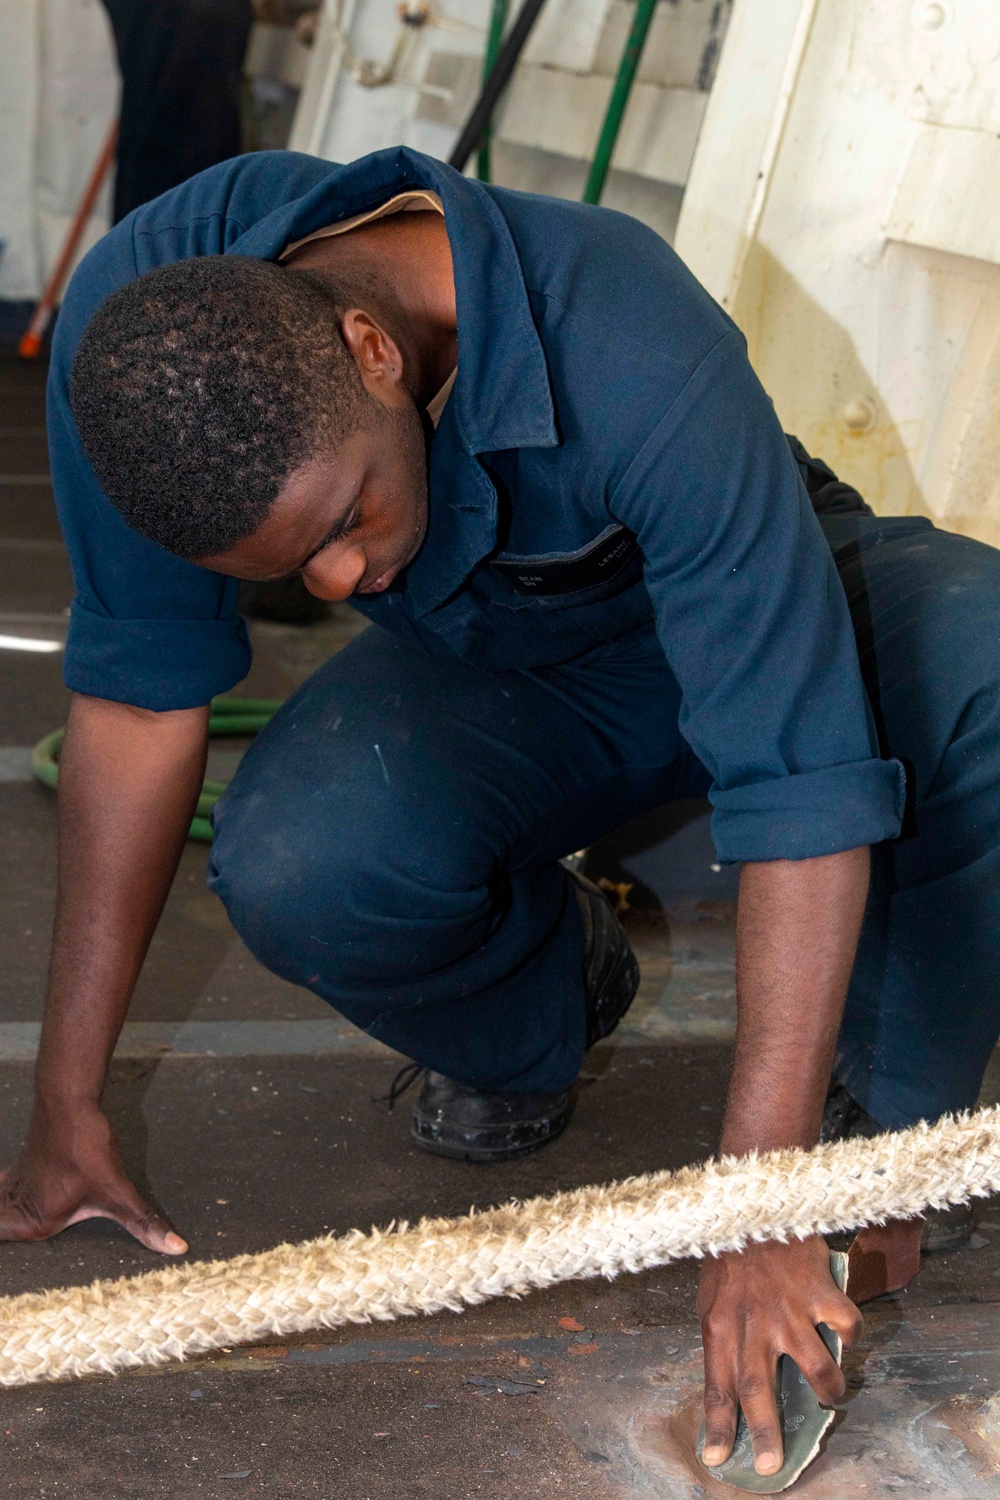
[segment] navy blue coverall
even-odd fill
[[[50,443],[55,489],[77,584],[66,658],[66,682],[75,691],[161,710],[199,705],[242,679],[250,657],[233,581],[172,556],[128,529],[97,486],[74,429],[67,390],[74,349],[92,311],[109,292],[158,264],[215,252],[276,259],[287,244],[416,186],[440,193],[454,262],[458,320],[458,379],[429,448],[430,526],[421,552],[386,594],[355,601],[374,624],[307,681],[254,743],[217,811],[211,880],[248,945],[270,969],[314,991],[371,1034],[446,1075],[488,1089],[559,1089],[576,1076],[585,1047],[580,918],[558,858],[669,798],[708,794],[720,860],[801,858],[875,844],[874,882],[840,1045],[837,1074],[870,1113],[888,1127],[972,1103],[1000,1025],[998,890],[1000,771],[1000,553],[914,518],[883,519],[785,438],[747,360],[743,337],[659,237],[625,215],[470,182],[434,159],[396,148],[341,167],[292,153],[258,153],[211,169],[131,214],[90,253],[73,280],[56,329],[50,385]]]

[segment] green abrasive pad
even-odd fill
[[[835,1418],[835,1410],[822,1406],[793,1360],[787,1354],[779,1360],[777,1375],[777,1402],[783,1442],[784,1460],[781,1468],[772,1475],[759,1475],[754,1468],[752,1443],[744,1414],[740,1412],[735,1443],[729,1459],[715,1467],[704,1466],[706,1472],[725,1485],[754,1494],[770,1494],[782,1491],[794,1483],[819,1452],[821,1440]],[[835,1252],[831,1256],[831,1273],[840,1290],[847,1291],[847,1255]],[[821,1323],[817,1330],[839,1365],[842,1353],[842,1343],[838,1334]],[[704,1445],[705,1429],[702,1424],[696,1444],[699,1460]]]

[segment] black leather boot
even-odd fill
[[[557,1137],[567,1125],[571,1111],[570,1089],[549,1093],[485,1093],[432,1072],[427,1072],[413,1116],[412,1134],[417,1143],[428,1151],[448,1157],[482,1162],[499,1161],[523,1155]],[[613,1031],[633,1000],[639,981],[639,967],[627,938],[607,899],[594,884],[574,871],[568,872],[576,887],[584,929],[584,971],[588,1048]]]

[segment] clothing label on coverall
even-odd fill
[[[541,556],[514,556],[503,554],[490,562],[489,567],[519,592],[526,595],[559,595],[586,589],[616,577],[636,556],[638,546],[635,535],[625,526],[615,525],[606,529],[600,536],[583,548],[573,553],[546,554]]]

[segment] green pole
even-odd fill
[[[655,8],[656,0],[638,0],[635,18],[623,53],[583,195],[583,202],[593,204],[599,203],[623,117]]]
[[[502,43],[508,8],[508,0],[493,0],[491,16],[484,57],[482,76],[483,84],[487,82],[494,69]],[[490,125],[486,126],[477,155],[477,176],[479,180],[489,182],[491,177]]]

